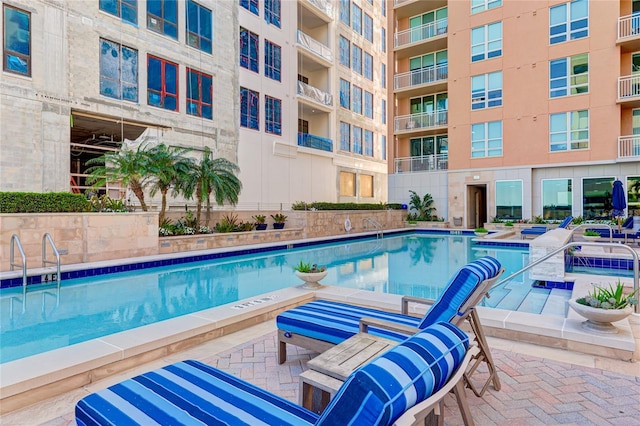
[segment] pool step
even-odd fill
[[[567,290],[557,289],[532,288],[530,284],[511,282],[502,287],[494,289],[490,294],[490,298],[484,300],[483,305],[494,308],[517,311],[565,317],[566,313],[566,302],[570,297],[571,291]]]

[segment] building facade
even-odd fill
[[[393,31],[392,52],[393,84],[389,97],[394,104],[394,119],[389,128],[389,201],[406,202],[409,190],[433,195],[439,216],[472,229],[494,218],[513,221],[538,217],[550,220],[559,220],[570,215],[593,219],[611,217],[611,190],[614,179],[621,180],[627,193],[628,214],[640,214],[640,101],[640,31],[639,2],[630,0],[610,1],[519,1],[497,0],[445,1],[395,0],[389,24]]]

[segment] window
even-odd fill
[[[471,86],[472,90],[471,95],[471,106],[472,110],[494,107],[502,105],[502,71],[491,73],[471,77]]]
[[[137,24],[137,0],[99,0],[99,9],[110,14],[121,17],[122,21],[134,24]]]
[[[264,15],[266,23],[272,24],[279,28],[281,27],[281,0],[265,0],[264,5]]]
[[[577,111],[553,114],[550,115],[550,149],[552,152],[557,151],[563,151],[581,149],[585,149],[589,147],[589,110]]]
[[[386,101],[387,100],[383,99],[381,101],[381,120],[382,124],[386,124]]]
[[[241,112],[241,121],[240,126],[256,130],[259,130],[259,93],[245,88],[241,87],[240,92],[241,98],[240,102]]]
[[[364,52],[364,77],[372,81],[373,81],[373,56],[368,53]]]
[[[410,155],[413,157],[432,156],[435,154],[441,154],[448,155],[448,135],[429,136],[418,138],[410,138]],[[433,168],[434,166],[429,165]]]
[[[265,76],[277,81],[281,81],[281,47],[265,39]]]
[[[382,159],[385,160],[386,160],[387,157],[386,154],[387,147],[386,149],[386,137],[385,135],[381,135],[380,139],[381,141],[381,147]]]
[[[550,44],[554,44],[588,36],[589,15],[588,6],[588,0],[576,0],[556,6],[551,7],[549,13],[549,28]]]
[[[373,198],[373,175],[359,175],[360,192],[360,197],[366,197]]]
[[[386,66],[383,62],[381,65],[381,84],[382,88],[386,88]]]
[[[473,14],[477,13],[497,7],[502,6],[502,0],[471,0],[471,13]]]
[[[351,106],[350,102],[350,93],[351,89],[350,84],[349,82],[343,79],[340,79],[340,106],[349,110]]]
[[[100,93],[105,96],[134,102],[138,102],[138,54],[137,50],[104,39],[100,39],[101,50],[100,53]]]
[[[240,6],[248,10],[256,15],[259,15],[259,9],[258,0],[240,0]]]
[[[365,90],[364,95],[364,115],[369,118],[373,118],[373,94]]]
[[[373,43],[373,19],[369,15],[365,13],[364,16],[364,35],[365,39],[372,43]]]
[[[550,97],[558,97],[578,94],[587,93],[589,88],[588,75],[588,54],[582,54],[571,57],[557,59],[550,61],[549,71],[550,79]]]
[[[363,138],[362,128],[357,126],[353,126],[353,152],[358,154],[362,154],[362,136]]]
[[[476,158],[497,156],[501,156],[503,143],[502,138],[502,121],[492,121],[494,122],[489,122],[474,124],[471,125],[471,157]]]
[[[340,171],[340,196],[355,196],[355,173],[348,172],[344,172]]]
[[[256,34],[244,28],[240,28],[240,66],[257,73],[259,72],[258,58],[259,50],[259,36]]]
[[[31,76],[31,35],[30,31],[31,17],[30,13],[5,5],[3,9],[4,46],[3,51],[3,70],[9,72],[27,76]]]
[[[282,133],[281,127],[282,123],[281,106],[281,100],[269,96],[265,96],[265,131],[272,134],[281,135]]]
[[[386,0],[381,0],[380,2],[381,8],[381,12],[383,17],[386,17]]]
[[[186,41],[187,45],[208,53],[212,53],[212,15],[210,10],[198,4],[191,0],[187,0],[186,31]]]
[[[359,46],[353,45],[352,50],[352,67],[353,71],[362,74],[362,50]]]
[[[373,132],[369,130],[365,130],[364,133],[364,155],[373,157]]]
[[[523,191],[523,184],[522,180],[514,180],[510,181],[495,181],[496,211],[495,218],[505,220],[517,220],[522,219]]]
[[[409,19],[410,35],[409,41],[413,43],[441,35],[446,34],[448,27],[448,7],[433,10],[420,15],[414,16]]]
[[[309,124],[307,120],[299,119],[298,120],[298,132],[304,134],[308,134],[309,132]]]
[[[583,188],[583,217],[586,219],[610,219],[612,207],[611,196],[614,179],[613,177],[610,178],[583,178],[582,182]]]
[[[350,44],[349,40],[342,36],[339,36],[339,60],[340,64],[349,67],[351,66],[350,57]]]
[[[542,180],[542,194],[543,216],[544,220],[561,220],[572,214],[572,179],[549,179],[547,180]]]
[[[339,9],[339,20],[348,26],[350,25],[350,0],[340,0]]]
[[[177,14],[177,4],[176,0],[152,0],[147,2],[147,26],[149,30],[165,35],[174,39],[178,39]]]
[[[386,52],[386,30],[385,28],[381,28],[381,48],[382,52]]]
[[[187,114],[205,118],[212,119],[212,76],[207,74],[203,73],[187,68],[187,85],[186,110]]]
[[[352,19],[351,26],[354,32],[355,32],[362,35],[362,9],[359,7],[354,3],[352,5]]]
[[[351,127],[349,123],[344,122],[340,122],[340,150],[350,152]]]
[[[627,206],[628,216],[636,216],[640,215],[640,176],[630,176],[626,178],[627,198]]]
[[[475,28],[471,30],[471,61],[473,62],[500,56],[502,55],[502,22],[498,22]]]
[[[632,114],[632,135],[636,136],[640,135],[640,109],[633,109]],[[640,149],[640,146],[637,148]],[[640,151],[638,154],[640,155]]]
[[[359,87],[353,84],[352,89],[353,87],[352,96],[352,111],[358,113],[358,114],[362,114],[362,88]]]
[[[411,85],[417,85],[429,83],[448,78],[448,50],[440,50],[442,51],[433,52],[420,56],[410,58],[409,62],[411,73],[410,72]]]
[[[178,111],[178,65],[163,59],[148,55],[147,70],[147,84],[148,104],[152,106],[158,107],[173,111]]]

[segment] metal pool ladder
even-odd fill
[[[10,247],[10,270],[14,270],[14,267],[21,267],[23,274],[23,293],[26,292],[27,280],[27,266],[26,257],[17,234],[13,234],[11,238]],[[15,247],[17,247],[21,257],[22,262],[21,264],[15,263]]]
[[[56,265],[56,280],[59,288],[61,280],[60,265],[60,253],[55,245],[51,236],[49,233],[44,233],[42,240],[42,263],[43,269],[48,264]],[[47,260],[47,242],[49,243],[56,258],[56,260]]]
[[[383,238],[383,229],[382,225],[373,218],[372,217],[368,217],[363,219],[364,226],[365,230],[367,228],[366,223],[368,222],[375,228],[376,232],[376,238]]]

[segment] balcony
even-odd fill
[[[315,57],[320,60],[328,67],[333,64],[333,54],[332,50],[323,44],[301,31],[297,29],[297,44],[302,47],[304,51],[308,52],[310,57]]]
[[[640,14],[634,14],[621,17],[618,20],[618,28],[617,43],[621,48],[622,53],[634,52],[640,50]]]
[[[405,30],[400,31],[394,34],[394,46],[397,53],[397,58],[410,57],[422,53],[426,50],[435,51],[444,49],[447,45],[448,20],[447,18]]]
[[[333,105],[333,99],[332,95],[321,90],[298,80],[297,85],[297,93],[299,97],[313,104],[315,104],[328,112],[330,112]]]
[[[434,85],[433,89],[436,91],[446,90],[448,75],[448,64],[444,63],[434,67],[430,67],[413,70],[409,72],[394,75],[394,88],[396,92],[409,92],[402,94],[406,96],[413,96],[416,92],[425,93],[421,89],[428,85]]]
[[[426,130],[439,130],[448,125],[448,110],[440,110],[440,111],[434,112],[414,114],[396,117],[394,121],[394,127],[395,133],[413,133],[418,132],[422,134],[427,134],[430,132],[423,132]]]
[[[397,158],[395,160],[395,173],[407,173],[428,172],[448,170],[448,153],[440,154]]]
[[[433,10],[438,9],[447,5],[447,0],[431,0],[427,1],[423,0],[394,0],[394,7],[396,18],[401,19],[418,15]]]
[[[636,161],[640,160],[640,135],[633,136],[620,136],[618,139],[618,159],[624,159]]]
[[[325,138],[307,133],[298,133],[298,146],[306,147],[320,150],[329,152],[333,152],[333,142],[331,139]]]
[[[308,3],[312,4],[313,6],[325,14],[328,19],[327,22],[331,21],[333,17],[333,7],[329,0],[308,0]]]
[[[636,74],[632,75],[619,77],[618,82],[618,96],[617,103],[623,104],[626,107],[640,107],[640,74]]]

